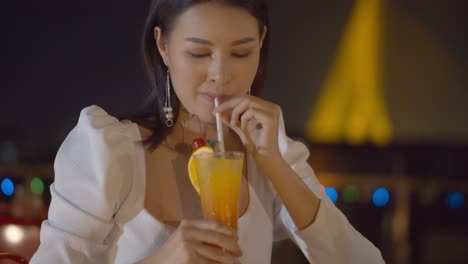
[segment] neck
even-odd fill
[[[175,146],[178,144],[186,144],[191,145],[193,140],[196,138],[210,139],[215,140],[217,139],[217,132],[215,123],[207,123],[203,122],[195,115],[189,113],[183,106],[179,112],[178,120],[173,129],[166,139],[166,143],[171,146]],[[228,126],[223,126],[223,133],[227,138],[230,134]],[[225,139],[229,140],[228,138]]]

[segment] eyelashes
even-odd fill
[[[233,53],[232,56],[238,58],[245,58],[250,56],[251,52],[247,52],[249,53],[239,54]]]
[[[188,52],[189,55],[194,58],[202,58],[207,57],[210,55],[208,54],[199,54]]]
[[[199,59],[207,57],[208,57],[212,54],[201,54],[188,52],[189,56],[193,57],[191,58]],[[251,52],[247,52],[249,53],[233,53],[230,55],[236,58],[246,58],[250,56],[251,54]]]

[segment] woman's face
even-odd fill
[[[266,27],[261,37],[258,30],[258,21],[245,10],[217,3],[209,2],[192,6],[181,14],[176,20],[174,26],[167,39],[162,38],[160,29],[156,27],[154,31],[155,37],[159,51],[165,63],[169,68],[173,86],[176,93],[183,105],[190,113],[195,114],[204,122],[213,123],[215,119],[212,113],[214,106],[214,97],[221,96],[223,101],[234,96],[242,96],[248,93],[256,74],[259,62],[261,45],[266,31]]]

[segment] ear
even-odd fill
[[[165,38],[163,37],[162,32],[160,27],[155,27],[153,30],[153,34],[156,45],[161,56],[166,66],[170,66],[168,64],[168,55],[167,42]]]
[[[260,40],[260,49],[263,45],[263,43],[267,33],[268,28],[265,26],[264,25],[262,32]]]

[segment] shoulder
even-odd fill
[[[137,140],[136,135],[138,128],[134,125],[123,123],[98,106],[85,107],[81,112],[77,124],[68,135],[62,144],[56,156],[54,165],[55,175],[54,188],[70,201],[81,201],[90,198],[99,200],[95,202],[87,202],[81,206],[86,206],[85,210],[102,216],[108,219],[112,216],[128,194],[131,185],[136,164],[136,148]],[[100,204],[106,201],[110,204]]]
[[[136,140],[139,136],[135,134],[136,125],[129,123],[121,122],[115,117],[108,114],[105,110],[98,106],[92,105],[81,110],[77,124],[69,134],[62,145],[61,150],[65,148],[69,145],[73,145],[75,151],[82,151],[87,152],[92,151],[103,152],[122,146],[122,144],[130,143],[132,139]]]
[[[278,142],[280,151],[284,159],[290,164],[298,161],[298,160],[302,161],[306,161],[309,156],[309,151],[306,145],[298,140],[294,140],[289,137],[286,132],[284,119],[282,111],[279,120]]]
[[[119,121],[116,117],[112,116],[99,106],[94,105],[85,108],[81,110],[77,124],[73,131],[76,131],[79,135],[91,137],[95,137],[103,139],[105,141],[102,143],[112,143],[111,139],[113,139],[108,136],[118,134],[123,135],[127,133],[125,125]]]
[[[103,108],[96,106],[90,106],[83,109],[80,113],[77,124],[68,135],[62,144],[57,154],[56,163],[62,159],[73,158],[69,162],[82,163],[86,161],[92,161],[100,163],[105,163],[112,162],[112,158],[117,158],[120,156],[126,155],[128,151],[132,146],[136,138],[134,126],[120,122],[118,119],[110,115]]]

